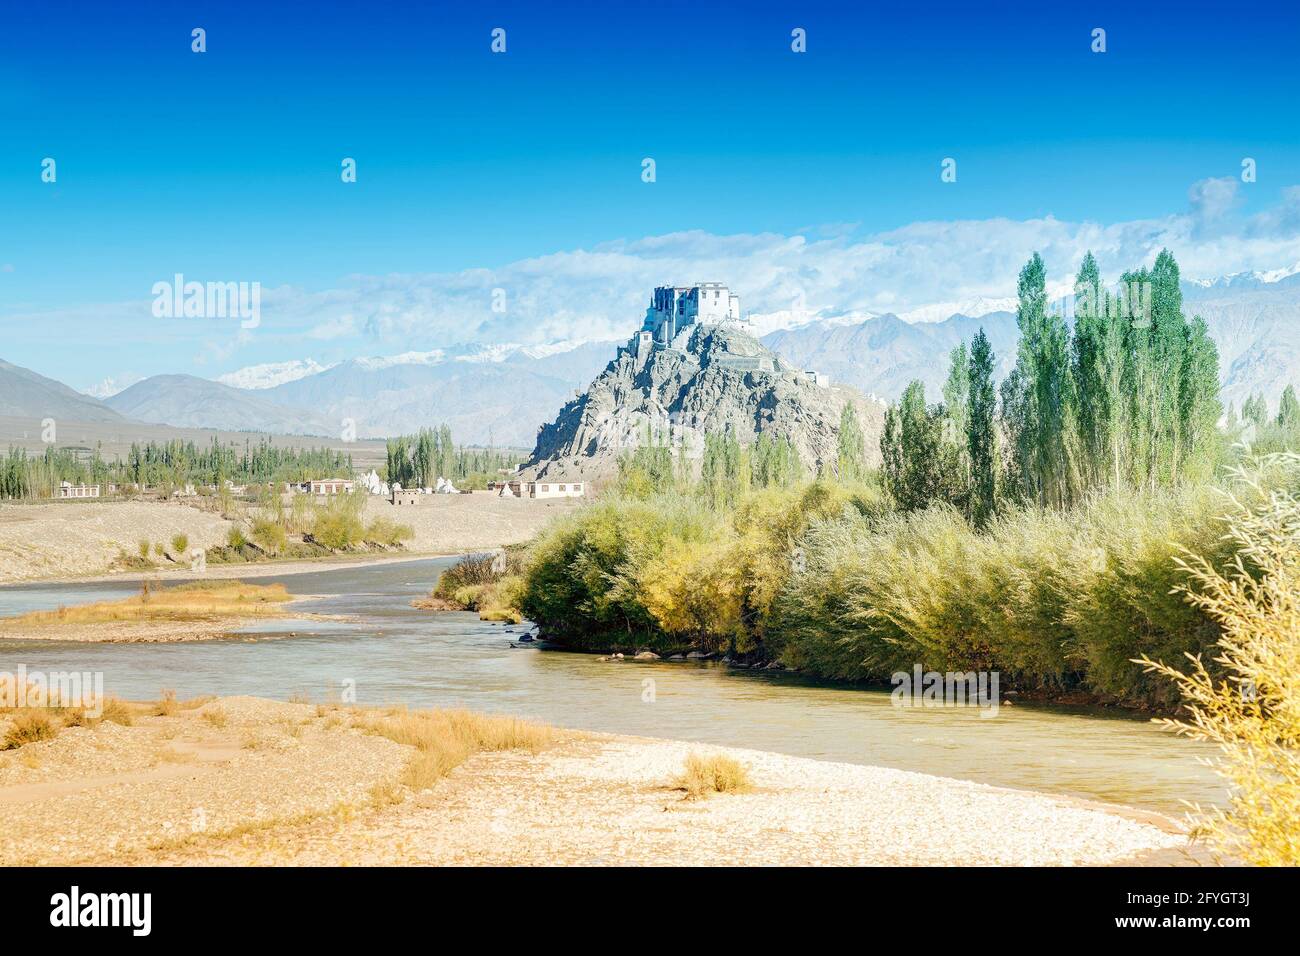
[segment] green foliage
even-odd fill
[[[851,508],[860,513],[884,509],[879,493],[818,480],[810,484],[750,491],[731,508],[714,508],[698,495],[670,492],[646,498],[609,497],[552,523],[531,546],[520,589],[521,611],[579,646],[653,646],[662,649],[691,646],[709,650],[749,651],[765,641],[775,601],[793,564],[798,562],[797,543],[809,521]]]
[[[966,442],[957,431],[944,405],[927,406],[923,384],[918,380],[909,384],[898,405],[888,409],[881,444],[885,488],[902,510],[915,510],[944,500],[960,508],[964,507],[967,497],[968,473]]]
[[[1294,386],[1288,384],[1282,394],[1279,405],[1279,410],[1276,423],[1279,427],[1286,429],[1292,429],[1300,427],[1300,400],[1298,400]]]
[[[1036,253],[1019,273],[1017,322],[1020,330],[1016,367],[1000,386],[1001,412],[992,410],[992,355],[983,336],[954,351],[942,406],[926,407],[920,383],[914,383],[887,415],[882,445],[887,488],[905,511],[946,501],[982,528],[1001,507],[1020,503],[1065,510],[1098,490],[1128,485],[1151,490],[1207,481],[1222,458],[1217,351],[1202,319],[1183,317],[1178,265],[1166,249],[1151,268],[1125,274],[1118,296],[1102,287],[1099,266],[1090,252],[1084,259],[1075,282],[1075,319],[1072,332],[1061,312],[1047,309],[1046,266]],[[1268,415],[1263,400],[1251,397],[1242,412],[1261,429]],[[1290,418],[1300,419],[1300,405],[1292,392]]]
[[[1130,660],[1138,652],[1173,656],[1201,651],[1217,639],[1214,624],[1170,589],[1187,581],[1175,563],[1182,547],[1189,547],[1218,565],[1227,562],[1208,491],[1149,493],[1119,489],[1068,514],[1037,508],[1017,509],[996,518],[983,535],[977,533],[948,505],[888,518],[872,527],[865,519],[850,516],[812,525],[804,541],[806,568],[791,577],[778,602],[777,631],[783,636],[785,662],[825,677],[881,680],[918,662],[937,670],[997,669],[1018,686],[1049,690],[1078,687],[1127,703],[1169,706],[1173,701]]]
[[[187,555],[189,542],[188,537],[182,533],[177,533],[171,540],[172,550],[173,554],[182,557]]]
[[[842,410],[837,436],[837,474],[841,481],[852,483],[862,481],[866,475],[865,439],[854,407],[852,402],[846,402]]]
[[[968,504],[971,518],[977,528],[984,528],[997,510],[999,451],[996,415],[996,396],[993,380],[995,357],[982,327],[972,341],[967,375],[968,385],[966,438],[970,477]]]
[[[365,498],[363,494],[339,494],[331,497],[325,506],[317,506],[310,536],[313,541],[334,551],[345,550],[359,543],[363,539],[364,526],[361,516]]]
[[[618,488],[621,494],[631,497],[643,498],[675,488],[684,478],[675,464],[673,450],[668,440],[661,432],[646,425],[634,447],[624,452],[618,459]]]
[[[371,543],[385,547],[395,547],[406,541],[414,539],[414,529],[408,525],[399,524],[384,518],[376,518],[366,526],[364,533],[364,540]]]
[[[710,433],[705,435],[703,457],[701,466],[700,491],[714,508],[730,508],[749,490],[752,478],[752,464],[748,449],[743,446],[733,432],[729,430],[725,434]]]
[[[507,470],[513,471],[526,457],[520,452],[490,448],[475,448],[455,445],[450,427],[444,423],[437,428],[423,428],[415,436],[401,436],[387,440],[385,473],[387,482],[400,484],[403,488],[434,487],[439,477],[450,479],[461,489],[486,488],[488,481],[497,478],[500,471]]]
[[[0,460],[0,498],[28,498],[52,496],[60,481],[67,480],[74,484],[93,484],[159,488],[164,491],[186,485],[218,485],[227,478],[239,484],[297,481],[352,474],[351,457],[330,449],[300,449],[275,445],[266,437],[256,444],[246,438],[242,450],[233,442],[223,445],[214,437],[206,449],[192,442],[133,443],[125,459],[104,460],[98,446],[87,456],[83,450],[48,447],[40,457],[29,457],[25,450],[9,448],[7,457]]]
[[[531,546],[515,582],[517,607],[557,641],[594,648],[754,652],[817,676],[855,680],[883,680],[918,663],[935,670],[999,670],[1008,684],[1049,695],[1076,690],[1132,705],[1166,708],[1176,705],[1170,689],[1133,662],[1140,654],[1167,661],[1208,650],[1218,639],[1217,624],[1178,590],[1190,585],[1181,557],[1192,554],[1214,568],[1229,569],[1237,557],[1224,533],[1222,491],[1202,484],[1152,490],[1123,486],[1093,494],[1074,508],[1006,507],[977,532],[954,505],[896,512],[880,490],[821,482],[751,491],[729,508],[715,508],[699,496],[671,492],[640,499],[611,496],[556,521]],[[1248,494],[1265,501],[1276,488],[1300,490],[1300,458],[1289,456],[1290,467],[1260,468]],[[455,585],[476,589],[467,568]]]
[[[227,547],[236,551],[242,550],[247,545],[247,539],[242,530],[238,525],[230,527],[227,536]]]
[[[252,522],[251,537],[258,547],[269,554],[278,555],[283,551],[287,543],[287,533],[281,521],[274,517],[259,517]],[[231,546],[237,546],[232,541]]]

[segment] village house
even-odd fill
[[[309,493],[315,495],[331,495],[354,492],[355,482],[351,480],[339,478],[312,480],[309,485]]]
[[[73,485],[65,480],[60,482],[59,493],[59,499],[100,498],[100,485]]]
[[[394,487],[391,493],[391,502],[394,506],[407,505],[419,505],[423,493],[418,489],[402,489],[399,487]]]
[[[488,484],[488,491],[500,497],[520,497],[549,499],[554,498],[583,497],[585,493],[583,482],[562,482],[548,481],[542,482],[513,480],[515,481],[493,481]]]

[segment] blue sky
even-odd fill
[[[906,274],[854,269],[828,279],[832,264],[886,258],[876,247],[917,223],[1067,223],[1074,238],[1127,223],[1125,254],[1181,216],[1209,215],[1165,233],[1193,240],[1224,232],[1241,241],[1218,269],[1195,248],[1185,252],[1204,271],[1286,267],[1300,165],[1294,107],[1300,88],[1300,12],[1262,4],[1002,4],[744,4],[675,3],[293,4],[172,3],[5,5],[0,28],[0,356],[84,387],[103,379],[179,370],[211,376],[256,362],[441,348],[459,341],[534,341],[607,332],[593,302],[548,324],[565,298],[612,297],[602,311],[626,310],[645,273],[744,263],[746,244],[759,243],[794,279],[814,271],[812,309],[830,312],[963,299],[1015,283],[1004,271],[1044,229],[1011,229],[1006,251],[922,292]],[[246,335],[202,321],[164,323],[149,312],[151,285],[178,272],[201,281],[259,281],[268,293],[263,327]],[[659,275],[664,282],[713,277],[737,284],[749,304],[780,312],[789,288],[745,288],[740,275]],[[935,271],[962,254],[941,228],[927,230]],[[512,293],[510,321],[488,314],[482,290],[501,284]],[[1258,161],[1258,182],[1208,191],[1195,183],[1236,181],[1243,156]],[[800,235],[822,251],[780,261],[782,243]],[[357,159],[358,182],[340,183],[341,158]],[[942,158],[958,160],[958,182],[940,182]],[[207,29],[207,53],[191,53],[190,30]],[[42,158],[57,159],[58,182],[40,182]],[[792,28],[806,28],[808,53],[790,51]],[[492,28],[506,29],[506,54],[489,51]],[[1090,52],[1092,28],[1106,29],[1107,52]],[[641,182],[642,158],[656,160],[657,182]],[[613,249],[611,279],[601,286],[600,259]],[[1269,215],[1274,242],[1253,244]],[[615,330],[638,316],[608,315]],[[364,295],[390,303],[377,313]]]

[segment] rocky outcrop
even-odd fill
[[[850,387],[819,385],[812,374],[796,368],[745,332],[727,325],[696,325],[680,348],[636,347],[623,348],[585,393],[566,404],[555,421],[541,428],[536,446],[523,471],[528,477],[598,480],[617,474],[618,457],[651,437],[685,449],[688,459],[702,456],[705,434],[731,432],[747,445],[761,434],[790,439],[809,473],[834,462],[841,411],[846,402],[854,403],[865,435],[868,460],[878,459],[884,408]]]

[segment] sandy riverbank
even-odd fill
[[[182,502],[103,501],[99,502],[0,503],[0,584],[48,580],[70,581],[119,580],[151,575],[180,580],[195,576],[187,563],[164,560],[147,573],[111,573],[119,553],[135,554],[141,540],[169,545],[175,535],[185,534],[191,549],[223,545],[234,522]],[[318,562],[274,562],[233,565],[210,565],[204,575],[238,577],[319,569],[322,563],[338,559],[340,566],[375,561],[400,560],[492,549],[530,539],[553,517],[582,505],[580,500],[501,499],[487,494],[424,496],[417,506],[395,507],[385,499],[366,498],[364,521],[381,518],[410,526],[414,532],[403,555],[366,558],[344,555]]]
[[[245,698],[224,698],[166,716],[141,716],[129,727],[110,723],[64,729],[58,737],[0,754],[0,804],[8,825],[0,833],[0,853],[9,864],[358,865],[370,864],[639,865],[699,864],[1096,865],[1165,855],[1186,842],[1171,822],[1155,815],[907,772],[678,742],[559,731],[549,750],[480,753],[419,794],[399,784],[414,749],[363,730],[367,713]],[[689,801],[670,785],[689,753],[727,753],[748,766],[755,790]]]

